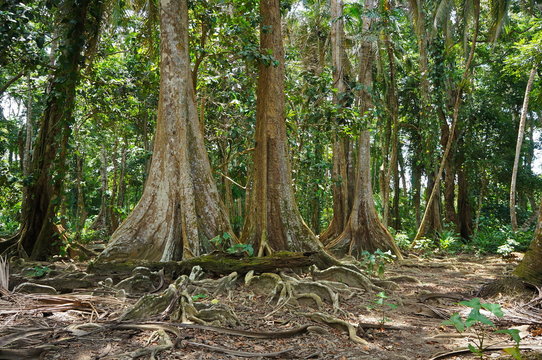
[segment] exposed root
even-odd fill
[[[149,356],[149,359],[155,360],[158,353],[171,349],[175,346],[174,345],[169,336],[165,331],[160,329],[154,332],[150,337],[147,342],[147,346],[152,342],[158,340],[158,345],[151,346],[143,348],[127,353],[117,355],[113,355],[102,358],[104,359],[135,359],[146,356]]]
[[[188,322],[192,322],[200,324],[211,324],[224,323],[230,325],[235,325],[239,323],[237,317],[231,309],[223,304],[194,304],[192,297],[193,293],[189,293],[187,289],[190,282],[189,278],[183,275],[172,284],[163,292],[159,294],[149,294],[144,296],[130,309],[119,318],[124,321],[149,318],[153,316],[160,315],[161,319],[169,318],[175,321]],[[197,291],[199,288],[193,288],[192,291]]]
[[[496,280],[484,285],[478,292],[478,296],[485,298],[491,298],[500,295],[504,295],[522,298],[529,297],[532,293],[533,286],[516,277],[505,277]]]
[[[364,289],[367,291],[372,291],[379,292],[385,290],[380,287],[375,285],[370,279],[360,272],[354,270],[351,266],[343,265],[339,266],[333,266],[320,272],[316,267],[311,267],[311,272],[313,280],[329,280],[343,283],[349,286]]]
[[[372,347],[372,345],[368,342],[357,335],[356,327],[352,324],[341,319],[319,312],[313,313],[302,313],[298,314],[308,318],[316,322],[323,323],[331,327],[340,329],[348,333],[349,338],[356,343],[363,345],[367,347]]]
[[[372,281],[376,286],[378,286],[387,290],[397,290],[401,287],[398,284],[393,281],[387,280],[378,280],[376,279]]]
[[[406,275],[402,275],[400,276],[396,276],[387,278],[386,280],[394,282],[404,282],[413,283],[419,285],[423,284],[422,283],[420,280],[415,277]]]

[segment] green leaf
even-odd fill
[[[483,352],[480,349],[469,343],[468,345],[468,349],[474,354],[480,354]]]
[[[474,308],[472,309],[480,310],[482,307],[481,303],[479,298],[473,298],[473,299],[466,301],[462,301],[458,303],[460,304],[469,307]]]
[[[465,322],[465,324],[467,328],[477,323],[480,323],[485,324],[491,326],[495,326],[493,322],[488,318],[484,315],[480,313],[481,312],[477,309],[472,309],[470,313]]]
[[[220,244],[222,241],[221,237],[219,235],[217,236],[213,237],[215,238],[210,239],[210,242],[216,245]]]
[[[510,335],[512,339],[518,346],[521,341],[520,331],[517,329],[503,329],[505,330],[499,330],[494,332],[497,333],[501,333]]]
[[[509,347],[511,348],[506,348],[502,349],[503,351],[511,356],[516,360],[521,360],[522,358],[520,350],[518,347]]]
[[[494,315],[500,318],[504,316],[504,314],[499,304],[485,303],[484,303],[480,305],[483,306],[481,307],[489,311]]]
[[[453,313],[455,314],[451,315],[450,319],[442,322],[441,324],[446,325],[454,326],[455,327],[457,331],[461,333],[465,331],[465,325],[459,313]]]

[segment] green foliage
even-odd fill
[[[490,330],[496,327],[492,320],[480,311],[485,310],[499,318],[503,318],[504,314],[499,304],[485,303],[481,303],[479,298],[474,298],[470,300],[458,303],[471,309],[468,315],[465,319],[458,313],[452,314],[448,320],[442,322],[443,325],[453,326],[460,334],[469,329],[474,332],[476,337],[470,341],[467,345],[470,351],[483,360],[485,348],[484,343]],[[519,350],[519,344],[521,340],[518,329],[508,329],[492,331],[495,333],[509,334],[516,345],[513,347],[505,350],[516,359],[522,359]]]
[[[487,218],[485,217],[481,219],[479,229],[474,235],[471,240],[467,245],[467,249],[482,254],[494,254],[507,255],[512,252],[517,251],[526,251],[534,235],[534,229],[530,229],[523,231],[514,232],[509,224],[501,222],[494,218]]]
[[[40,278],[44,276],[50,272],[51,270],[52,269],[47,266],[43,266],[37,265],[32,268],[25,271],[25,276],[26,276],[34,278]]]
[[[373,254],[367,251],[362,251],[361,256],[362,260],[360,261],[359,266],[372,276],[376,275],[382,277],[385,271],[385,267],[387,263],[393,262],[396,256],[392,254],[390,250],[384,252],[378,248]]]
[[[225,252],[232,254],[240,254],[245,253],[249,256],[253,256],[254,254],[254,250],[252,245],[250,244],[234,244],[234,245],[227,248]]]
[[[245,254],[250,257],[254,255],[254,250],[252,244],[232,244],[232,236],[226,232],[221,235],[216,236],[210,240],[211,244],[217,249],[221,251],[224,251],[230,254]]]
[[[195,301],[197,301],[208,298],[208,295],[206,294],[196,294],[192,296],[192,300]]]

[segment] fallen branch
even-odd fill
[[[132,272],[133,269],[139,266],[143,266],[148,268],[152,271],[158,271],[164,268],[164,275],[171,279],[175,279],[182,275],[189,275],[194,266],[199,266],[204,270],[213,274],[220,275],[226,275],[236,271],[239,274],[245,274],[252,270],[258,273],[273,272],[277,272],[282,269],[292,269],[308,267],[314,264],[319,265],[322,261],[320,252],[307,252],[303,253],[283,252],[276,253],[272,256],[260,257],[244,257],[239,254],[228,254],[220,252],[215,252],[210,254],[192,258],[183,261],[157,262],[148,262],[144,261],[136,262],[121,262],[93,263],[89,265],[88,271],[97,275],[101,275],[109,277],[124,277]]]

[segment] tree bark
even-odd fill
[[[284,52],[282,42],[280,7],[279,0],[261,0],[260,5],[261,24],[260,29],[260,47],[262,52],[272,54],[274,61],[260,61],[258,66],[259,74],[257,85],[256,134],[256,141],[253,160],[254,178],[250,194],[247,215],[241,238],[242,242],[252,244],[259,256],[279,250],[300,251],[316,251],[322,248],[321,244],[302,219],[296,204],[292,187],[291,172],[288,157],[284,110]]]
[[[70,0],[63,3],[61,13],[62,19],[59,32],[62,51],[59,58],[49,84],[48,98],[45,107],[44,114],[40,122],[38,135],[35,143],[32,164],[32,175],[33,180],[28,189],[29,196],[25,199],[22,208],[22,223],[20,237],[20,243],[25,252],[35,259],[43,259],[56,252],[52,245],[58,241],[58,234],[55,229],[55,221],[62,189],[65,167],[65,158],[67,142],[70,134],[70,127],[75,99],[75,89],[79,81],[79,74],[82,63],[82,52],[91,34],[97,31],[96,27],[101,18],[102,2],[95,0]],[[88,21],[91,16],[96,18]]]
[[[509,205],[512,230],[517,232],[518,228],[518,225],[516,213],[516,183],[522,144],[524,135],[526,118],[528,109],[529,100],[529,96],[537,71],[537,67],[533,66],[530,73],[528,81],[526,86],[523,104],[521,114],[515,153],[514,163],[512,173],[510,189]]]
[[[350,147],[349,140],[345,137],[340,135],[337,130],[334,136],[332,149],[333,153],[332,181],[333,201],[333,216],[328,227],[320,236],[320,240],[325,244],[341,234],[345,227],[348,220],[348,215],[350,211],[349,197],[349,153]],[[331,38],[333,81],[333,85],[336,90],[333,95],[333,103],[339,110],[344,102],[343,99],[346,91],[344,58],[345,52],[343,48],[344,36],[343,5],[342,0],[331,0]],[[336,125],[340,125],[338,119],[335,119]]]
[[[529,248],[519,265],[518,265],[514,271],[514,275],[531,284],[538,286],[542,285],[542,208],[542,201],[541,203],[538,215],[538,221],[534,236]]]
[[[148,177],[141,199],[132,212],[113,234],[110,242],[98,259],[100,261],[138,259],[153,261],[165,261],[183,259],[199,255],[211,249],[210,239],[227,232],[235,239],[213,179],[197,114],[189,61],[188,40],[188,17],[187,0],[161,0],[160,5],[161,52],[160,69],[160,92],[156,133],[154,140],[154,149]]]

